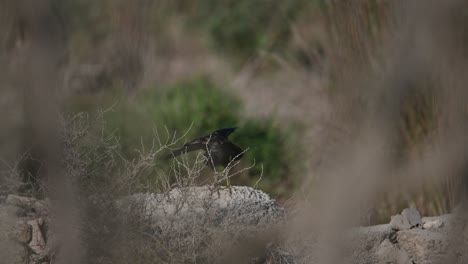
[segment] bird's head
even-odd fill
[[[238,128],[236,127],[231,127],[227,128],[223,128],[215,131],[214,133],[217,133],[226,138]]]

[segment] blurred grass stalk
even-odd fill
[[[65,51],[64,33],[60,27],[60,22],[51,9],[50,1],[46,0],[32,1],[7,1],[2,3],[2,13],[9,13],[4,25],[8,30],[2,32],[2,61],[6,71],[2,71],[3,89],[11,89],[16,95],[16,104],[20,106],[19,114],[23,118],[19,135],[8,140],[19,140],[20,149],[16,153],[30,153],[22,161],[19,169],[22,174],[23,188],[18,190],[24,194],[43,196],[45,191],[52,200],[60,230],[69,240],[63,244],[63,253],[60,261],[68,263],[80,263],[82,255],[79,225],[80,219],[76,202],[76,191],[66,175],[61,163],[60,121],[60,92],[61,84],[60,63],[63,59]]]
[[[461,78],[454,75],[454,67],[465,66],[466,62],[458,55],[456,63],[446,62],[447,58],[467,51],[459,44],[461,34],[467,35],[459,27],[465,26],[468,21],[454,6],[462,6],[461,1],[454,1],[442,9],[454,18],[444,17],[438,22],[430,20],[443,15],[433,15],[438,4],[433,1],[426,3],[419,1],[391,1],[363,0],[350,2],[337,0],[324,1],[323,10],[327,15],[331,44],[328,48],[332,67],[330,71],[331,85],[330,92],[338,113],[342,118],[343,126],[350,126],[355,133],[360,130],[360,120],[366,113],[378,94],[395,94],[399,89],[403,93],[397,107],[400,121],[395,124],[398,128],[395,150],[402,164],[409,163],[422,158],[425,153],[446,148],[440,145],[449,140],[451,130],[458,130],[458,123],[462,120],[453,117],[460,115],[466,117],[467,112],[461,114],[460,109],[447,113],[445,109],[447,103],[446,99],[466,95],[459,91],[458,83],[450,78]],[[455,206],[459,204],[463,191],[460,187],[462,174],[448,171],[436,178],[427,176],[418,177],[419,182],[417,188],[405,188],[392,195],[388,194],[375,205],[379,210],[379,222],[386,222],[389,216],[399,212],[405,207],[415,206],[425,215],[438,215],[451,212]],[[445,119],[448,115],[455,119],[449,126]],[[388,91],[381,92],[379,86],[385,86]],[[383,77],[387,84],[375,80]],[[417,176],[408,175],[409,180]],[[414,46],[413,40],[421,46]],[[433,22],[439,25],[431,27]]]

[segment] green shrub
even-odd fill
[[[249,170],[250,182],[263,172],[265,177],[259,183],[260,188],[274,194],[281,195],[287,194],[293,188],[296,181],[295,177],[297,176],[301,169],[301,162],[300,155],[302,151],[299,143],[300,137],[300,128],[295,126],[286,128],[282,127],[275,123],[273,119],[269,118],[264,120],[248,119],[241,124],[239,131],[232,136],[232,140],[242,146],[249,148],[244,157],[250,163],[255,162],[255,166]],[[245,184],[250,184],[247,180]]]
[[[163,92],[155,89],[147,90],[139,99],[143,111],[152,116],[158,125],[164,124],[171,130],[186,131],[192,123],[194,124],[188,136],[196,136],[221,127],[234,126],[238,124],[240,117],[241,103],[239,99],[215,86],[212,82],[205,78],[199,78],[192,81],[181,82]]]
[[[279,178],[283,175],[287,175],[292,169],[290,165],[294,165],[290,158],[295,155],[290,153],[300,150],[293,147],[298,147],[295,143],[295,133],[294,129],[284,130],[286,129],[281,129],[274,123],[272,119],[262,120],[252,120],[250,119],[243,123],[238,132],[232,136],[232,140],[244,146],[248,146],[249,150],[246,154],[246,158],[253,161],[254,159],[257,163],[271,165],[263,168],[264,172],[272,178]],[[261,168],[257,166],[250,171],[254,175],[260,174]]]

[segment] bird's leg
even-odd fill
[[[215,170],[214,169],[215,181],[215,187],[217,191],[218,197],[220,197],[219,187],[218,180],[219,176],[217,171]]]
[[[226,188],[228,188],[230,193],[231,195],[232,193],[231,187],[229,174],[230,168],[227,167],[223,172],[226,178]]]
[[[226,177],[226,187],[230,189],[229,190],[231,189],[230,180],[228,174]]]
[[[213,183],[213,187],[215,188],[219,198],[220,195],[219,188],[218,180],[219,176],[217,171],[214,170],[213,173],[214,180]]]

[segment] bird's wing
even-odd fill
[[[170,152],[166,157],[166,159],[169,159],[177,156],[183,153],[189,152],[197,150],[205,150],[206,148],[207,141],[207,137],[201,137],[203,138],[196,139],[190,142],[185,144],[181,147]]]

